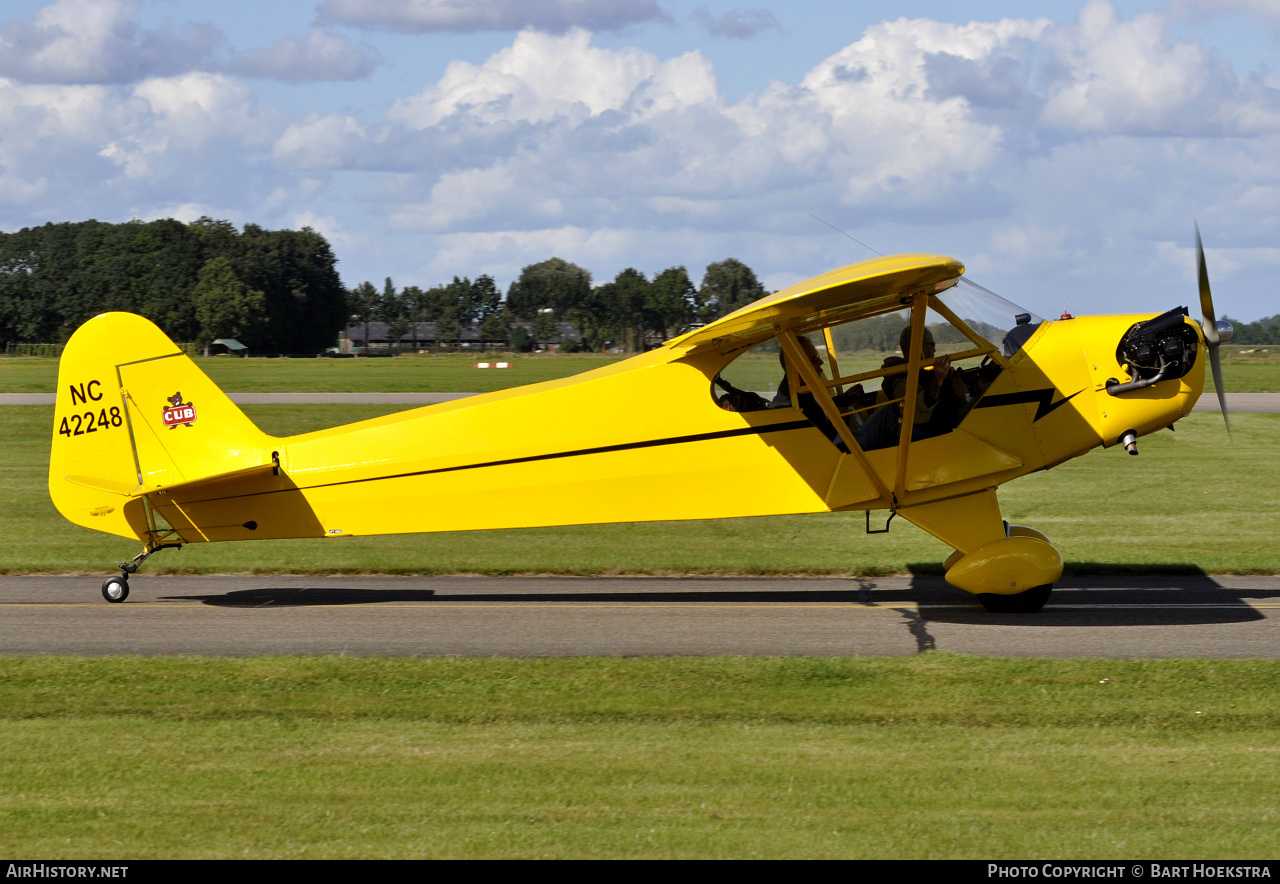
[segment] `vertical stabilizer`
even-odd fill
[[[230,399],[153,323],[136,315],[116,312],[99,315],[82,325],[69,340],[60,360],[48,485],[53,503],[68,520],[100,531],[147,540],[149,519],[142,496],[165,487],[271,465],[275,440],[259,431]]]

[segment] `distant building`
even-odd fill
[[[436,322],[431,322],[410,323],[410,329],[395,343],[404,348],[429,348],[448,345],[466,349],[497,348],[506,347],[510,339],[489,340],[481,338],[481,326],[477,324],[460,325],[460,336],[456,339],[440,342],[436,340]],[[377,349],[391,346],[387,323],[383,322],[353,323],[345,329],[340,344],[342,352],[356,352],[366,347]],[[558,335],[547,341],[535,341],[535,345],[541,347],[555,347],[571,342],[576,345],[581,342],[581,335],[572,323],[562,322],[557,324]],[[522,326],[533,341],[533,322],[516,322],[513,326]],[[366,342],[366,327],[368,338]]]
[[[248,348],[235,339],[222,339],[220,338],[213,341],[204,348],[204,356],[233,355],[241,357],[247,356],[248,352]]]

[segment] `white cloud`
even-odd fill
[[[268,78],[294,83],[357,80],[368,76],[378,64],[375,52],[355,48],[345,36],[317,29],[304,37],[291,36],[279,39],[270,48],[249,50],[238,55],[229,63],[228,69],[241,76]]]
[[[436,237],[436,252],[424,269],[444,277],[455,272],[457,267],[487,267],[494,275],[516,277],[522,265],[529,262],[528,255],[538,255],[540,261],[553,254],[588,268],[635,261],[637,256],[631,231],[617,229],[587,229],[573,224],[551,228],[448,234]]]
[[[29,83],[125,83],[152,76],[164,76],[210,66],[226,40],[222,33],[212,25],[190,24],[177,29],[167,23],[149,31],[132,21],[138,6],[115,0],[59,0],[39,11],[30,21],[12,20],[0,28],[0,75]]]
[[[1171,37],[1172,12],[1120,17],[1105,0],[1086,2],[1076,22],[1012,19],[964,24],[902,19],[877,24],[794,82],[774,82],[737,101],[722,96],[711,60],[699,51],[667,57],[636,47],[600,45],[586,29],[525,29],[482,63],[453,61],[436,81],[394,101],[381,121],[332,102],[307,115],[263,105],[252,82],[226,74],[229,67],[286,80],[359,72],[363,50],[324,30],[223,61],[192,55],[206,70],[156,71],[127,56],[153,32],[134,28],[132,6],[104,0],[77,27],[38,15],[3,34],[25,74],[86,80],[64,85],[0,79],[0,227],[67,219],[214,215],[241,221],[315,227],[344,249],[344,276],[430,283],[452,275],[517,274],[521,265],[556,254],[589,267],[602,279],[629,265],[651,272],[682,262],[695,274],[705,263],[734,254],[775,287],[867,255],[807,216],[816,214],[884,251],[949,251],[982,273],[980,280],[1039,311],[1164,308],[1193,299],[1184,265],[1194,216],[1214,245],[1215,290],[1233,316],[1275,311],[1240,309],[1230,287],[1247,288],[1260,303],[1275,269],[1271,250],[1280,239],[1280,189],[1275,176],[1280,92],[1262,74],[1243,76],[1199,41]],[[394,9],[437,15],[463,6],[428,3]],[[79,57],[57,41],[74,39],[87,48]],[[74,0],[48,7],[66,19]],[[570,7],[533,3],[534,12]],[[516,7],[479,4],[490,13]]]
[[[275,157],[295,168],[306,169],[332,169],[350,165],[366,150],[368,131],[354,117],[338,114],[320,116],[312,114],[303,122],[290,125],[276,141],[273,150]]]
[[[202,217],[215,215],[217,211],[216,207],[206,204],[189,202],[187,203],[156,205],[141,213],[134,213],[134,217],[143,221],[151,221],[165,219],[174,219],[188,225]]]
[[[434,126],[452,115],[464,115],[482,123],[503,122],[544,122],[559,118],[577,121],[609,111],[621,111],[633,102],[644,107],[639,112],[650,115],[673,108],[716,100],[716,88],[711,65],[696,51],[665,62],[640,49],[607,50],[593,47],[590,34],[578,28],[561,37],[528,30],[519,34],[511,46],[496,53],[481,66],[454,60],[438,83],[415,96],[397,102],[388,116],[418,129]]]
[[[318,18],[325,23],[417,33],[440,31],[468,32],[485,31],[516,31],[530,28],[558,33],[577,27],[598,31],[618,30],[642,23],[670,20],[655,0],[328,0],[318,9]]]
[[[273,112],[258,105],[246,87],[220,74],[195,73],[171,78],[151,78],[133,87],[26,85],[0,79],[0,176],[41,184],[38,189],[5,187],[11,209],[0,213],[0,225],[97,217],[105,220],[156,216],[157,211],[183,213],[186,206],[202,214],[207,207],[250,208],[272,173],[254,161],[266,151],[281,128]],[[28,194],[21,213],[14,204]]]
[[[974,54],[938,43],[926,61],[928,89],[935,98],[961,97],[979,117],[1026,129],[1038,127],[1072,133],[1189,136],[1249,135],[1280,130],[1280,91],[1263,77],[1240,78],[1225,59],[1195,40],[1173,40],[1169,34],[1170,16],[1152,10],[1122,19],[1109,0],[1087,0],[1074,24],[1056,25],[1044,20],[1032,31]]]
[[[292,218],[292,228],[297,229],[310,228],[320,233],[332,246],[339,247],[355,246],[359,245],[362,238],[353,234],[333,215],[320,216],[312,212],[307,211],[294,214]]]
[[[1267,131],[1280,129],[1280,95],[1250,96],[1243,89],[1226,62],[1195,41],[1170,41],[1165,16],[1148,11],[1122,21],[1109,0],[1088,0],[1075,26],[1053,29],[1045,43],[1057,62],[1066,66],[1066,75],[1051,88],[1044,110],[1044,122],[1057,127],[1093,132],[1125,132],[1137,134],[1208,134]]]

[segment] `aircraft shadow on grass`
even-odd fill
[[[165,596],[166,600],[199,601],[211,606],[249,609],[409,603],[597,603],[802,604],[806,603],[887,604],[916,604],[922,620],[986,626],[1091,627],[1149,625],[1201,625],[1252,622],[1265,618],[1249,601],[1280,599],[1280,583],[1276,589],[1224,587],[1193,565],[1172,563],[1159,567],[1161,575],[1125,573],[1126,567],[1094,562],[1083,569],[1101,576],[1064,576],[1046,607],[1037,614],[1005,614],[994,618],[979,605],[944,582],[935,565],[911,565],[912,577],[908,586],[882,586],[876,578],[814,579],[812,589],[796,588],[796,581],[783,578],[608,578],[618,588],[611,591],[565,589],[566,580],[553,587],[547,580],[510,579],[511,591],[468,591],[452,579],[437,589],[429,588],[434,578],[423,578],[423,587],[398,589],[349,587],[264,587],[219,593]]]

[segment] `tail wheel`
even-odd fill
[[[120,576],[114,576],[104,580],[101,591],[103,596],[108,602],[115,603],[121,603],[128,597],[129,589],[127,578]]]
[[[1006,595],[987,593],[978,594],[977,598],[986,610],[993,613],[1035,613],[1040,611],[1047,602],[1053,589],[1053,584],[1045,584],[1016,594]]]

